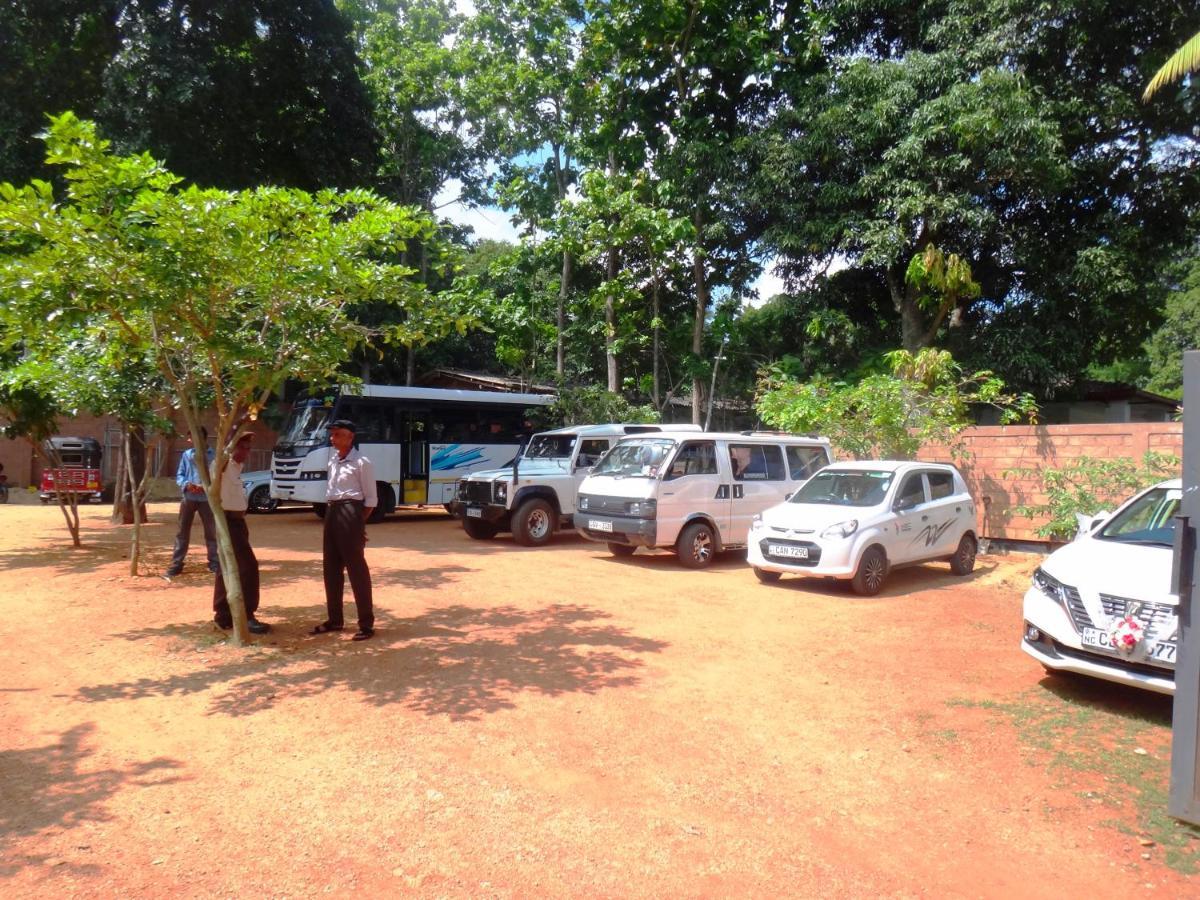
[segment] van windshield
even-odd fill
[[[577,439],[577,435],[569,434],[560,435],[535,435],[531,440],[523,455],[523,459],[569,459],[571,455]]]
[[[612,448],[608,452],[592,471],[593,475],[606,475],[620,477],[657,477],[664,459],[668,452],[674,445],[674,441],[661,439],[644,439],[621,442]]]
[[[868,470],[833,470],[825,469],[812,476],[791,498],[789,502],[801,504],[817,504],[864,507],[875,506],[882,502],[892,481],[894,473],[888,471]]]
[[[1111,519],[1097,535],[1099,539],[1125,543],[1161,545],[1167,547],[1173,546],[1175,527],[1175,516],[1180,508],[1181,490],[1177,488],[1159,488],[1147,492]]]

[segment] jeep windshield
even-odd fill
[[[1102,540],[1135,544],[1147,544],[1172,547],[1175,530],[1175,516],[1178,512],[1181,500],[1181,490],[1177,488],[1156,488],[1145,493],[1111,519],[1095,536]]]
[[[543,459],[570,460],[578,436],[571,434],[561,434],[559,435],[534,435],[523,454],[522,459]]]
[[[817,504],[862,507],[875,506],[882,502],[895,474],[889,471],[867,470],[832,470],[826,469],[813,476],[791,497],[789,502],[799,504]]]
[[[673,441],[665,439],[642,439],[644,440],[623,441],[612,448],[592,470],[592,475],[604,475],[618,477],[657,477],[664,459],[674,445]]]

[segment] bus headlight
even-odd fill
[[[327,480],[328,474],[326,470],[312,470],[310,471],[303,471],[299,473],[299,480],[304,481],[310,481]]]

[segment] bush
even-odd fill
[[[1048,520],[1035,531],[1041,537],[1058,541],[1069,541],[1078,529],[1076,514],[1090,517],[1105,509],[1112,509],[1132,494],[1157,482],[1180,475],[1180,459],[1172,455],[1148,452],[1139,463],[1131,458],[1100,459],[1081,457],[1060,468],[1026,468],[1009,470],[1004,473],[1006,477],[1034,478],[1039,482],[1039,491],[1048,497],[1044,504],[1023,504],[1014,508],[1020,516]]]

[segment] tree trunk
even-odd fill
[[[704,221],[702,212],[699,207],[694,211],[693,222],[695,227],[697,244],[693,258],[693,271],[696,296],[695,314],[693,331],[692,350],[696,364],[700,361],[703,350],[703,345],[705,318],[708,305],[708,293],[702,244],[703,227]],[[698,425],[702,423],[703,382],[700,372],[695,373],[692,380],[692,423]]]
[[[607,369],[607,389],[611,392],[617,392],[619,388],[618,362],[615,352],[616,322],[615,305],[615,297],[610,290],[605,299],[605,350]],[[606,276],[610,283],[616,279],[618,267],[618,253],[616,247],[609,247],[608,254]]]
[[[123,435],[122,454],[124,462],[125,477],[131,488],[125,508],[131,516],[133,528],[131,537],[130,558],[130,575],[136,577],[138,574],[138,565],[140,557],[141,524],[144,512],[141,502],[141,498],[134,487],[138,482],[136,478],[132,437],[130,428],[126,428]],[[144,452],[140,457],[144,468]]]
[[[652,296],[652,398],[655,408],[661,410],[660,401],[660,364],[661,338],[660,315],[660,282],[658,270],[656,265],[653,275]]]
[[[573,260],[571,254],[567,251],[563,251],[560,286],[557,300],[556,321],[556,374],[560,382],[564,376],[565,370],[565,307],[573,275]]]
[[[146,446],[144,426],[136,424],[124,424],[123,431],[122,451],[124,462],[118,480],[112,521],[130,525],[136,521],[132,505],[135,501],[135,493],[138,485],[144,480],[146,472]],[[147,518],[143,498],[136,501],[141,503],[140,517],[143,522]]]
[[[912,353],[922,348],[926,337],[923,317],[917,301],[916,290],[905,283],[903,273],[898,271],[893,267],[889,267],[886,274],[887,285],[894,308],[900,319],[902,348]]]

